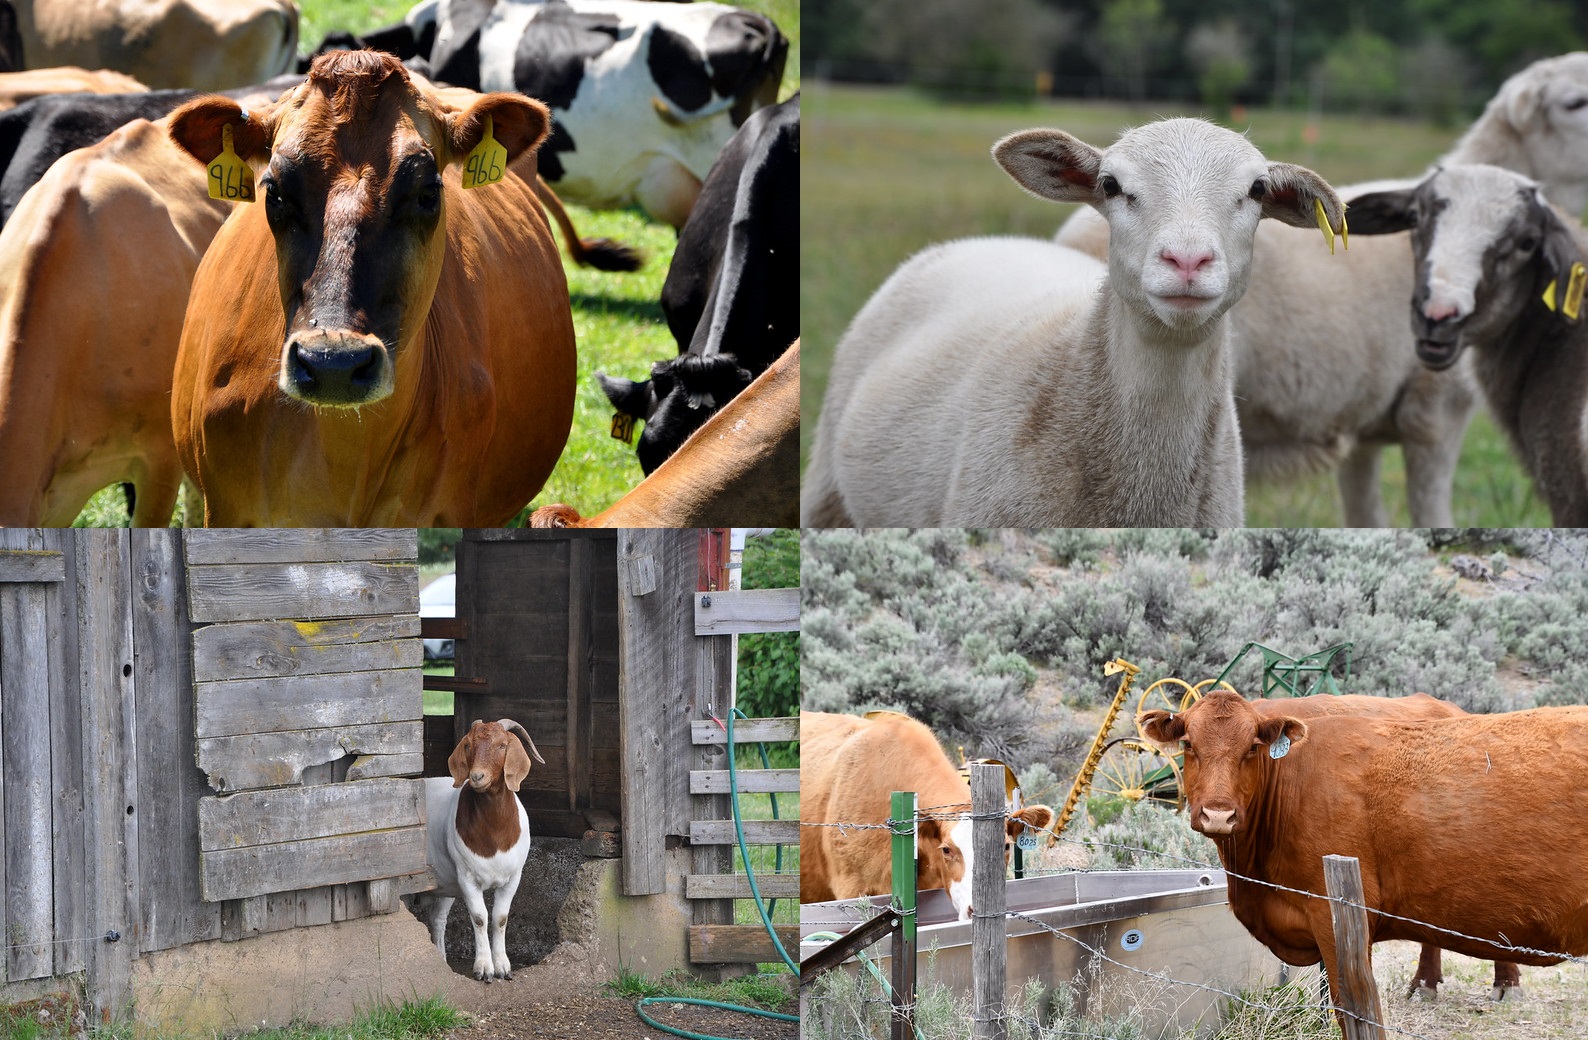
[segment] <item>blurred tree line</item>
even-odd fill
[[[1356,0],[1338,4],[1282,0],[806,0],[802,7],[805,64],[817,77],[907,84],[956,95],[1030,96],[1041,92],[1069,96],[1200,100],[1219,109],[1238,103],[1348,111],[1395,112],[1446,121],[1479,108],[1504,78],[1536,59],[1582,48],[1588,39],[1588,3],[1557,0]]]

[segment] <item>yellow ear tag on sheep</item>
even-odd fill
[[[1578,319],[1581,309],[1585,285],[1588,280],[1588,272],[1580,261],[1572,265],[1569,282],[1561,307],[1562,312],[1574,322]]]
[[[486,114],[484,132],[479,143],[467,156],[462,182],[463,188],[473,188],[500,181],[504,176],[507,163],[507,151],[494,137],[494,122],[492,116]]]
[[[251,168],[234,151],[231,124],[225,124],[222,129],[222,151],[207,167],[209,196],[215,199],[236,202],[254,202],[255,194]]]
[[[1322,200],[1315,197],[1315,209],[1318,225],[1324,236],[1329,248],[1331,255],[1335,255],[1335,233],[1330,225]],[[1343,215],[1341,233],[1342,245],[1348,249],[1348,229]]]

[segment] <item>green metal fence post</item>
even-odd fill
[[[892,891],[893,909],[899,916],[900,924],[893,932],[891,942],[893,1005],[891,1040],[914,1040],[913,1011],[916,984],[917,820],[917,795],[913,792],[893,792],[889,819],[892,838]]]

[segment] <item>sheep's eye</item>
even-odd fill
[[[1536,236],[1530,235],[1526,235],[1519,240],[1518,245],[1519,251],[1530,254],[1538,248],[1539,240]]]
[[[1111,175],[1106,174],[1101,177],[1100,184],[1101,188],[1106,198],[1113,198],[1118,196],[1121,192],[1121,186],[1115,177]]]
[[[1568,111],[1576,111],[1588,104],[1588,97],[1575,97],[1567,101],[1562,106]]]
[[[1268,185],[1260,179],[1253,182],[1248,194],[1248,197],[1255,201],[1260,201],[1266,196],[1268,189]]]

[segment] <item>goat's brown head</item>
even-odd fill
[[[544,761],[524,727],[510,718],[492,722],[476,720],[448,758],[448,767],[456,788],[462,787],[466,781],[474,791],[484,792],[503,780],[510,791],[517,792],[531,769],[530,756],[544,765]]]

